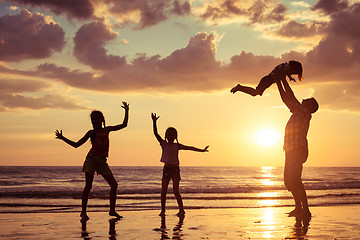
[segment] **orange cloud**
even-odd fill
[[[45,94],[41,97],[25,96],[23,93],[42,91],[48,89],[51,85],[42,81],[31,80],[9,79],[0,79],[0,112],[4,111],[8,111],[14,109],[32,109],[36,110],[50,108],[60,108],[69,110],[73,110],[86,109],[86,108],[77,104],[75,99],[60,95],[56,94]]]

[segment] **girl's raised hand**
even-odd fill
[[[208,150],[209,146],[206,146],[203,150],[204,152],[208,152]]]
[[[155,121],[161,116],[157,116],[156,113],[151,113],[152,120]]]
[[[126,109],[124,110],[129,110],[129,104],[126,102],[124,101],[122,102],[123,104],[122,108]]]
[[[63,139],[62,130],[60,130],[60,132],[57,130],[55,131],[56,139]]]

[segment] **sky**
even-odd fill
[[[62,130],[65,137],[77,141],[92,127],[89,115],[95,109],[103,111],[108,126],[122,123],[124,115],[122,100],[130,104],[129,127],[110,134],[110,150],[108,162],[110,166],[160,166],[161,149],[152,132],[151,112],[159,114],[158,129],[161,137],[170,125],[178,130],[180,143],[201,148],[210,145],[208,153],[180,151],[181,166],[282,166],[284,162],[283,139],[285,126],[291,114],[282,102],[274,84],[261,96],[254,97],[238,92],[232,95],[229,90],[238,83],[253,87],[278,64],[292,60],[301,61],[304,69],[304,80],[289,83],[299,100],[314,96],[320,104],[320,110],[313,114],[308,135],[310,153],[306,166],[360,166],[359,156],[360,106],[360,1],[338,0],[281,1],[277,0],[81,0],[67,0],[0,0],[0,143],[1,149],[0,166],[81,166],[91,146],[89,142],[76,149],[55,138],[55,129]]]

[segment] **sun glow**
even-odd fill
[[[275,131],[271,129],[263,129],[256,133],[255,138],[257,143],[261,145],[268,146],[272,146],[276,144],[280,138],[280,135]]]

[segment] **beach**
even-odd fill
[[[89,212],[90,220],[84,223],[80,222],[79,213],[75,212],[16,213],[0,214],[0,239],[110,239],[120,239],[124,240],[137,239],[359,239],[360,233],[360,205],[348,205],[344,206],[324,206],[311,208],[313,216],[308,224],[298,221],[293,217],[287,217],[286,213],[292,209],[287,207],[275,208],[271,207],[266,208],[189,209],[183,219],[176,216],[176,209],[169,210],[164,218],[158,216],[159,210],[125,211],[120,212],[125,218],[116,221],[104,212]]]
[[[95,176],[94,184],[88,204],[88,213],[90,220],[84,223],[80,223],[81,195],[84,184],[84,178],[80,167],[0,167],[0,240],[22,239],[120,239],[124,240],[181,239],[215,239],[360,239],[360,168],[336,168],[310,167],[304,171],[303,180],[306,187],[311,211],[313,216],[309,223],[287,216],[295,205],[291,195],[283,186],[283,169],[279,167],[182,167],[180,190],[184,203],[186,214],[184,220],[176,216],[178,207],[170,185],[166,203],[167,215],[163,220],[159,215],[160,211],[161,167],[112,167],[113,172],[119,183],[116,208],[124,218],[117,221],[108,216],[108,203],[109,185],[99,176]]]

